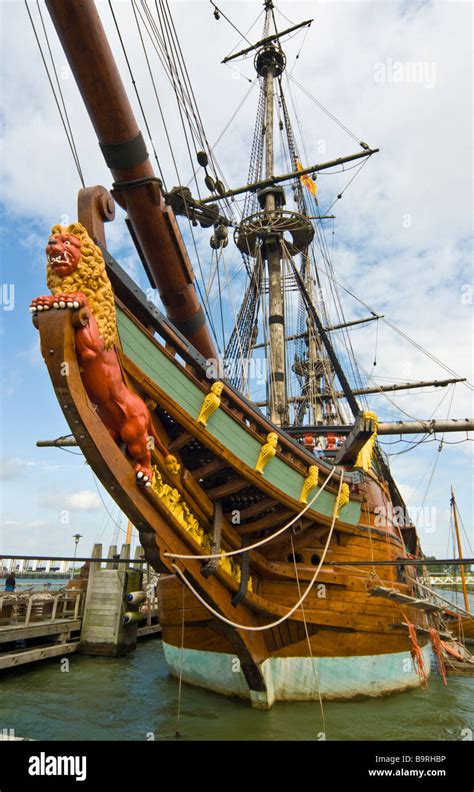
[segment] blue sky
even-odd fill
[[[288,62],[292,75],[368,143],[381,148],[335,206],[334,267],[338,280],[464,377],[472,378],[472,81],[469,72],[472,45],[469,34],[472,9],[467,3],[295,2],[279,4],[290,21],[316,17],[297,61],[302,37],[288,42]],[[56,437],[68,431],[52,391],[28,311],[29,299],[45,291],[44,245],[52,223],[74,220],[78,180],[22,2],[2,2],[3,31],[0,229],[3,297],[0,319],[2,498],[1,548],[6,552],[69,553],[77,530],[84,535],[83,550],[89,551],[95,538],[124,540],[126,521],[105,492],[100,490],[111,516],[106,514],[91,472],[81,457],[55,449],[36,449],[35,439]],[[232,71],[217,64],[239,42],[234,30],[214,21],[208,2],[174,2],[172,7],[209,140],[214,141],[248,90],[253,73],[252,60],[237,63]],[[445,554],[447,546],[449,487],[453,483],[467,528],[472,510],[472,443],[444,446],[440,454],[435,441],[392,458],[392,469],[410,505],[420,508],[436,460],[436,465],[421,517],[420,533],[426,553]],[[358,360],[379,382],[441,378],[449,375],[385,325],[379,325],[377,367],[372,369],[377,330],[374,323],[351,333]],[[307,160],[318,161],[358,150],[357,143],[331,121],[293,84],[291,88],[304,134],[304,148],[297,128],[298,144]],[[383,419],[401,418],[404,411],[414,418],[447,417],[451,402],[451,417],[472,416],[472,393],[460,384],[438,405],[445,392],[394,394],[391,402],[376,396],[370,403]],[[45,15],[87,184],[111,184],[73,80]],[[257,92],[254,88],[216,152],[230,183],[241,184],[246,170]],[[131,20],[127,2],[115,5],[160,154],[171,185],[176,182]],[[107,234],[112,253],[146,287],[120,215]],[[245,33],[260,12],[260,3],[221,3],[224,10]],[[350,178],[348,173],[318,178],[321,208],[328,207]],[[98,3],[128,90],[129,82],[105,3]],[[191,173],[178,127],[173,142],[185,184]],[[352,319],[367,312],[359,304],[342,292],[345,314]],[[203,265],[209,266],[209,233],[196,236]],[[163,81],[163,104],[172,117],[175,107]],[[238,260],[228,247],[227,260],[230,274]],[[215,38],[212,49],[200,46],[209,34]],[[14,288],[14,310],[7,309],[11,284]],[[401,443],[384,449],[393,453],[409,448]],[[12,40],[5,35],[8,28],[22,32]],[[445,435],[449,443],[465,439],[458,435]],[[225,304],[226,316],[232,315],[230,300]],[[323,275],[323,290],[330,291]]]

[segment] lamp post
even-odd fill
[[[71,575],[70,579],[72,580],[74,578],[75,562],[77,553],[77,549],[79,541],[82,536],[82,535],[76,533],[73,537],[75,541],[74,555],[74,559],[71,571]]]

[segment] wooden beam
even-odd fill
[[[334,464],[350,463],[354,462],[359,452],[371,436],[377,429],[375,420],[364,418],[362,413],[356,420],[353,429],[347,437],[343,445],[337,452],[334,460]]]
[[[309,27],[314,20],[310,19],[294,25],[293,26],[282,31],[268,36],[260,40],[246,48],[226,57],[222,62],[224,64],[256,49],[271,44],[283,36],[286,35],[303,27]]]
[[[213,521],[213,531],[211,549],[211,554],[218,554],[221,550],[221,543],[223,519],[222,504],[220,500],[216,500]],[[219,564],[219,560],[217,557],[208,560],[203,566],[201,570],[201,575],[206,578],[215,573]]]
[[[357,389],[352,390],[354,395],[361,395],[374,394],[406,390],[424,387],[444,387],[448,385],[460,382],[465,382],[467,378],[456,378],[452,379],[425,381],[421,381],[410,383],[397,383],[388,385]],[[334,398],[344,398],[344,393],[341,391],[330,392],[327,391],[316,394],[319,400],[334,400]],[[298,403],[307,401],[308,397],[304,395],[289,397],[288,403]],[[254,403],[259,407],[268,405],[267,400]]]
[[[59,656],[62,657],[77,651],[79,641],[74,641],[55,645],[39,647],[26,650],[14,651],[0,656],[0,670],[10,668]]]
[[[231,190],[225,192],[218,196],[214,195],[205,198],[200,201],[201,205],[211,202],[215,202],[217,197],[220,199],[237,195],[247,192],[259,190],[278,183],[291,180],[314,172],[318,172],[333,167],[377,153],[379,149],[371,149],[369,148],[361,152],[332,160],[324,163],[314,165],[310,167],[286,173],[280,176],[275,176]]]
[[[223,469],[229,465],[226,462],[218,458],[215,458],[209,462],[199,467],[200,468],[189,469],[194,478],[198,481],[207,477]]]
[[[326,332],[328,332],[341,329],[355,325],[361,324],[384,318],[384,315],[374,315],[369,317],[351,321],[341,324],[325,327]],[[308,336],[308,331],[303,332],[285,337],[285,341],[292,341],[307,338]],[[268,342],[254,345],[251,349],[260,349],[268,346]],[[357,391],[353,392],[357,394]]]
[[[282,508],[278,508],[263,517],[248,523],[237,525],[240,535],[255,533],[273,527],[277,530],[280,526],[280,522],[289,517],[292,513],[291,511],[283,507]]]
[[[427,599],[415,598],[409,595],[403,593],[394,588],[390,588],[382,586],[376,586],[368,589],[369,596],[374,597],[381,597],[407,605],[414,608],[420,609],[426,612],[437,612],[444,609],[444,606],[434,603]]]
[[[189,432],[185,431],[169,444],[170,451],[179,450],[193,440],[194,440],[194,436]]]
[[[467,432],[474,431],[474,419],[466,419],[433,420],[421,421],[402,421],[390,423],[386,422],[378,424],[378,435],[417,434],[422,434],[426,433],[431,434],[438,432]]]
[[[271,507],[277,505],[278,501],[273,498],[269,497],[270,498],[264,498],[258,502],[251,505],[240,511],[240,519],[246,519],[255,515],[262,511]],[[232,512],[226,514],[226,518],[232,519]]]
[[[225,498],[249,486],[249,482],[245,479],[239,476],[233,476],[229,481],[221,485],[205,490],[206,494],[211,500],[215,500],[217,498]]]

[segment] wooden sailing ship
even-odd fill
[[[290,144],[291,172],[276,175],[273,147],[274,101],[286,65],[281,40],[288,31],[276,30],[272,0],[264,1],[265,23],[262,38],[243,52],[252,52],[261,89],[253,161],[247,185],[232,191],[209,175],[212,153],[200,150],[197,161],[205,170],[210,199],[196,200],[188,188],[178,187],[166,193],[152,167],[93,0],[46,0],[46,4],[77,82],[114,181],[111,193],[98,186],[79,191],[78,223],[54,228],[47,247],[49,296],[36,298],[31,306],[43,354],[60,407],[89,465],[137,530],[148,561],[159,573],[160,616],[165,654],[171,673],[193,684],[249,699],[254,706],[269,707],[276,700],[343,699],[384,694],[419,686],[429,672],[429,603],[421,608],[417,581],[424,568],[418,538],[376,439],[379,433],[400,433],[402,426],[379,423],[374,412],[361,409],[332,345],[323,307],[313,289],[314,183],[310,175],[339,164],[368,157],[376,151],[363,142],[358,153],[303,169],[284,107],[283,117]],[[211,247],[220,252],[228,243],[227,197],[245,193],[247,210],[233,234],[249,273],[249,284],[225,355],[232,360],[227,377],[214,370],[219,357],[196,290],[192,266],[175,216],[182,215],[203,228],[212,228]],[[129,229],[150,281],[159,292],[166,316],[153,305],[107,250],[103,223],[113,220],[115,202],[126,210]],[[258,346],[268,349],[269,367],[266,414],[245,395],[245,380],[238,368]],[[285,326],[285,277],[297,294],[303,317],[292,341]],[[300,386],[300,396],[290,401],[288,351],[293,342],[292,370]],[[256,310],[265,303],[264,332],[259,346]],[[283,183],[293,188],[294,210],[286,209]],[[407,431],[425,431],[426,423],[403,425]],[[472,422],[458,422],[455,428],[472,429]],[[394,590],[403,603],[385,594]],[[393,515],[400,506],[406,518]]]

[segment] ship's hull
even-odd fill
[[[349,592],[344,595],[327,586],[324,597],[309,597],[305,607],[306,622],[291,619],[265,634],[269,655],[260,666],[267,685],[265,691],[258,693],[249,689],[238,658],[216,620],[211,620],[204,606],[172,576],[163,575],[159,578],[158,589],[164,653],[171,675],[188,683],[222,694],[250,700],[253,706],[267,708],[277,701],[328,700],[345,700],[381,696],[405,691],[420,686],[429,675],[431,646],[426,637],[417,639],[423,659],[424,675],[414,665],[412,645],[396,620],[400,618],[399,610],[390,603],[355,597],[356,580],[349,581]],[[284,585],[273,587],[274,602],[290,603]]]
[[[464,642],[470,645],[474,645],[474,619],[471,615],[471,617],[464,617],[460,619],[460,629],[461,637],[464,637]]]
[[[452,622],[452,631],[458,638],[461,642],[474,647],[474,618],[471,616],[464,616],[454,615]]]
[[[427,618],[421,611],[370,595],[370,582],[376,581],[409,595],[416,593],[415,568],[395,566],[394,560],[407,557],[402,532],[392,520],[388,485],[371,472],[359,480],[347,466],[332,470],[330,465],[314,458],[226,385],[218,408],[203,426],[197,419],[210,385],[205,366],[173,328],[165,325],[143,302],[136,306],[141,322],[124,305],[116,304],[120,341],[117,351],[128,387],[148,401],[157,434],[179,461],[179,471],[167,469],[163,455],[154,448],[155,481],[150,489],[140,486],[127,453],[111,437],[85,391],[76,354],[74,320],[69,312],[51,311],[36,318],[43,353],[61,408],[91,468],[138,530],[147,559],[157,571],[181,575],[179,579],[169,575],[160,578],[160,614],[166,654],[173,674],[183,671],[183,678],[208,688],[249,698],[255,706],[269,706],[278,699],[349,698],[402,691],[421,682],[410,657],[415,647],[406,627],[414,623],[420,650],[427,655]],[[194,557],[208,553],[209,541],[217,542],[216,519],[219,523],[219,550],[239,550],[232,563],[224,558],[203,576],[205,562]],[[318,467],[319,479],[307,495],[318,499],[306,509],[302,497],[312,466]],[[262,462],[261,452],[270,431],[278,433],[278,451]],[[263,539],[271,540],[251,552],[244,548]],[[128,306],[136,299],[137,287],[125,294]],[[290,611],[309,587],[303,606]],[[390,561],[390,566],[374,567],[375,561]],[[344,484],[347,496],[343,504],[339,498]]]
[[[318,657],[299,656],[291,657],[271,657],[263,662],[262,669],[267,685],[265,693],[257,694],[250,690],[236,660],[235,655],[194,649],[180,649],[163,641],[164,654],[171,674],[189,684],[222,694],[249,700],[256,708],[269,708],[276,701],[330,700],[342,701],[381,696],[406,691],[420,686],[420,678],[415,668],[409,651],[358,656]],[[426,645],[422,650],[427,676],[430,668],[430,646]]]

